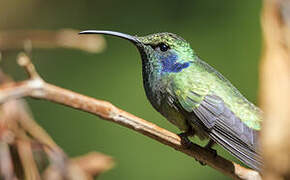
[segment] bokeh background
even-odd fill
[[[104,1],[92,0],[52,0],[48,1],[34,0],[20,1],[16,0],[0,1],[0,31],[26,29],[40,29],[57,30],[63,28],[71,28],[83,30],[90,29],[99,29],[114,30],[135,35],[143,35],[164,31],[176,33],[189,41],[200,57],[222,73],[251,101],[256,103],[258,85],[258,63],[261,47],[260,16],[261,2],[250,0],[231,1],[227,0],[213,0],[209,1],[195,0],[188,1],[158,0],[135,1],[131,0],[118,1],[108,0]],[[92,151],[99,151],[114,157],[116,164],[115,168],[103,174],[98,178],[103,180],[119,179],[228,179],[224,175],[206,166],[202,166],[191,158],[185,155],[123,127],[102,120],[94,116],[59,105],[44,101],[28,99],[30,105],[35,118],[70,156],[76,156]],[[106,37],[107,47],[105,51],[99,54],[93,54],[77,50],[59,49],[42,50],[34,49],[32,53],[33,61],[42,77],[49,82],[95,98],[107,100],[127,111],[172,131],[178,133],[179,131],[154,110],[146,99],[142,84],[141,63],[139,55],[135,47],[126,41],[111,37]],[[18,81],[26,78],[23,70],[16,65],[15,60],[18,51],[3,54],[3,60],[0,65]],[[228,158],[233,159],[229,154],[217,146],[218,153]],[[202,144],[197,138],[192,139]]]

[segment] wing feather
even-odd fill
[[[229,109],[221,98],[215,95],[206,95],[197,107],[192,109],[195,116],[191,117],[197,117],[198,120],[194,119],[193,121],[199,121],[198,123],[203,125],[210,138],[214,140],[218,144],[219,144],[227,150],[236,157],[249,166],[254,169],[259,170],[262,164],[262,159],[258,151],[257,131],[249,127],[244,123]]]

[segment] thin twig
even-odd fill
[[[33,157],[33,152],[31,147],[31,143],[28,141],[17,141],[17,143],[18,153],[23,166],[24,171],[25,179],[35,180],[39,180],[40,179],[40,175],[37,169],[37,166],[35,161]]]
[[[39,77],[34,68],[31,68],[32,64],[28,57],[23,54],[19,59],[26,58],[26,63],[20,63],[26,70],[29,73],[30,79],[21,82],[8,84],[0,87],[0,104],[7,100],[27,96],[35,98],[42,99],[61,104],[80,110],[96,115],[102,118],[129,128],[153,139],[163,144],[167,145],[196,159],[205,163],[211,167],[225,174],[226,175],[235,179],[261,179],[259,173],[253,170],[245,168],[220,156],[216,156],[206,149],[196,144],[192,144],[191,148],[186,148],[181,141],[179,136],[150,122],[135,116],[118,108],[110,103],[106,101],[99,100],[76,93],[53,85],[45,82]]]
[[[114,166],[114,162],[112,158],[111,157],[101,153],[94,152],[90,152],[90,153],[71,159],[70,161],[73,166],[68,167],[68,171],[69,171],[76,168],[75,166],[79,167],[87,176],[88,179],[92,179],[94,178],[89,178],[88,175],[91,177],[95,177],[106,171],[110,169]],[[43,175],[44,179],[62,179],[61,176],[57,170],[53,170],[57,167],[50,165],[45,171]],[[82,178],[82,174],[80,174],[75,177],[73,178],[78,180]]]
[[[88,153],[79,157],[74,158],[72,159],[73,163],[75,163],[83,169],[84,171],[93,176],[97,176],[102,173],[110,169],[114,166],[114,162],[113,158],[107,155],[100,153],[95,152],[91,152],[89,153]]]
[[[58,146],[44,129],[35,122],[25,101],[21,99],[13,99],[13,98],[0,105],[0,178],[15,180],[18,178],[23,179],[40,179],[41,177],[45,179],[50,179],[91,180],[96,176],[112,168],[114,163],[112,158],[106,155],[96,152],[92,152],[86,155],[72,159],[69,159],[59,146]],[[24,54],[20,54],[18,60],[21,65],[26,67],[29,72],[34,72],[29,78],[39,80],[40,78],[33,66]],[[8,76],[0,69],[0,84],[14,83],[12,79]],[[46,158],[50,161],[49,166],[45,171],[45,173],[41,173],[40,169],[44,169],[47,163]],[[18,156],[14,153],[12,156],[11,148],[17,150]],[[14,170],[14,164],[16,168]]]
[[[2,178],[7,179],[12,179],[14,178],[13,165],[11,160],[11,156],[8,144],[6,142],[0,141],[0,172],[3,172],[2,177]]]

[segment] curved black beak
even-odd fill
[[[140,43],[140,42],[137,37],[122,33],[113,31],[96,30],[95,30],[85,30],[87,31],[83,31],[78,34],[101,34],[110,35],[122,38],[130,41],[136,45]]]

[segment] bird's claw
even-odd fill
[[[189,140],[188,136],[192,136],[195,134],[192,132],[182,132],[184,133],[180,133],[177,135],[181,138],[181,142],[183,146],[187,149],[189,149],[192,145],[193,143]],[[217,156],[217,152],[214,148],[213,150],[212,147],[215,143],[214,141],[210,140],[206,146],[204,148],[210,152],[215,157]],[[208,165],[206,163],[200,160],[196,159],[194,160],[198,161],[202,166]]]
[[[211,148],[207,148],[208,151],[213,154],[214,158],[217,157],[217,151],[216,150]]]
[[[213,154],[214,157],[218,156],[217,155],[217,151],[211,147],[216,143],[214,141],[210,139],[208,143],[205,147],[205,149],[206,149]]]
[[[212,140],[210,140],[206,146],[204,148],[210,152],[212,155],[213,153],[214,159],[217,155],[217,151],[211,147],[216,143]],[[197,161],[203,166],[207,165],[205,162],[198,160]]]
[[[181,138],[181,144],[187,149],[188,149],[192,146],[192,142],[188,139],[188,134],[186,131],[185,133],[181,133],[177,135]]]

